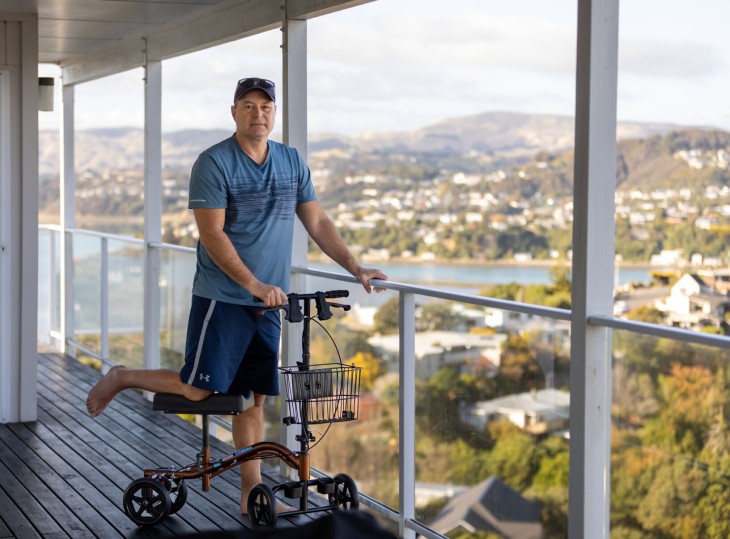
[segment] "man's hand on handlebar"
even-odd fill
[[[329,299],[341,298],[345,298],[349,296],[349,291],[345,290],[329,290],[331,291],[308,293],[292,293],[287,296],[287,302],[281,305],[267,306],[262,307],[257,316],[262,316],[264,313],[281,310],[285,311],[285,319],[292,323],[301,322],[315,317],[323,321],[332,318],[331,308],[340,308],[345,311],[349,311],[351,306],[347,304],[336,302],[330,302]],[[316,310],[316,315],[310,315],[310,307],[312,301]],[[305,307],[306,316],[305,317],[301,308]]]
[[[286,293],[279,287],[258,282],[250,291],[254,297],[260,299],[264,307],[274,307],[286,304],[288,300]]]

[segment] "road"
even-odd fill
[[[617,301],[624,301],[625,303],[626,311],[642,306],[654,307],[655,301],[658,299],[666,298],[670,293],[670,286],[654,286],[656,287],[644,288],[637,288],[629,292],[623,292],[618,296]]]

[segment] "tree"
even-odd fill
[[[665,315],[660,311],[654,307],[643,305],[632,309],[627,314],[627,318],[631,320],[661,325],[665,319]]]
[[[542,492],[546,492],[554,487],[559,487],[567,490],[568,486],[569,472],[569,449],[567,441],[562,438],[553,436],[548,438],[539,445],[539,464],[537,472],[532,481],[532,487],[536,490]]]
[[[387,334],[397,333],[399,326],[399,298],[395,296],[384,303],[375,314],[373,318],[374,322],[373,326],[376,333]]]
[[[381,365],[379,360],[372,354],[368,353],[359,352],[348,361],[348,365],[354,363],[357,367],[361,367],[360,377],[361,391],[367,391],[372,389],[375,380],[381,373]]]
[[[506,378],[513,381],[518,389],[524,390],[531,389],[536,389],[544,386],[544,376],[541,368],[536,359],[535,352],[531,349],[530,344],[525,337],[515,334],[510,334],[507,339],[503,344],[503,348],[501,361],[500,374]]]
[[[730,520],[727,516],[728,507],[730,507],[730,490],[727,479],[710,485],[705,491],[705,495],[699,499],[695,507],[694,513],[702,524],[703,537],[730,537]],[[694,536],[700,536],[697,529]]]
[[[523,292],[523,286],[515,282],[511,282],[504,284],[497,284],[487,287],[480,291],[480,295],[493,298],[513,301],[520,300]]]
[[[464,317],[453,311],[451,305],[442,303],[430,303],[421,308],[418,319],[416,321],[418,331],[440,330],[447,331],[454,330],[465,321]]]
[[[539,465],[538,451],[535,440],[529,435],[519,430],[510,436],[498,439],[487,460],[490,474],[503,478],[507,483],[521,493],[530,485]]]
[[[711,409],[709,405],[713,394],[714,375],[706,367],[684,366],[676,363],[671,366],[671,373],[667,376],[659,376],[659,395],[664,402],[660,414],[660,420],[667,423],[674,432],[674,442],[679,443],[680,449],[691,454],[697,454],[704,444],[705,435],[711,422]]]
[[[686,461],[676,461],[664,465],[657,471],[654,482],[639,504],[637,514],[638,520],[647,531],[670,537],[680,538],[697,536],[702,527],[702,522],[699,517],[693,514],[693,509],[707,485],[707,478],[705,473]]]

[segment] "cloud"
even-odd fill
[[[633,39],[620,43],[619,56],[619,68],[621,72],[644,76],[644,77],[677,78],[681,79],[686,77],[702,79],[712,76],[723,68],[724,60],[720,55],[720,51],[704,43],[692,42],[682,42],[654,41]]]
[[[407,22],[397,17],[381,20],[376,16],[352,18],[340,24],[315,20],[311,23],[309,51],[313,58],[334,63],[347,64],[356,63],[363,66],[380,66],[391,63],[401,66],[438,67],[446,72],[456,69],[475,69],[506,68],[521,70],[573,73],[575,60],[575,29],[569,25],[536,19],[480,14],[476,16],[466,10],[456,10],[447,13],[424,10],[421,16],[409,18]],[[379,31],[372,31],[376,25]],[[381,16],[387,12],[384,8]]]
[[[573,0],[489,2],[482,0],[389,0],[369,3],[308,21],[308,123],[311,132],[338,131],[347,134],[369,131],[413,129],[450,117],[495,110],[574,114],[577,3]],[[619,65],[619,112],[634,119],[699,124],[717,123],[730,127],[730,119],[717,113],[724,109],[730,77],[726,59],[729,51],[725,23],[730,1],[710,0],[687,9],[676,0],[647,0],[621,5]],[[232,124],[228,108],[236,79],[245,76],[264,76],[282,85],[281,32],[277,29],[238,41],[163,62],[163,129],[202,128],[230,128]],[[111,125],[143,125],[143,75],[140,69],[77,87],[77,128]]]
[[[482,2],[460,2],[458,10],[428,1],[419,2],[418,17],[412,15],[413,3],[395,1],[369,4],[325,18],[310,21],[308,30],[310,127],[314,131],[344,129],[348,132],[418,128],[443,118],[494,110],[515,110],[572,114],[575,71],[575,32],[573,15],[521,17],[494,11]]]

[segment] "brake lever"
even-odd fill
[[[302,307],[300,303],[299,295],[295,293],[289,293],[289,299],[288,306],[287,306],[285,319],[291,323],[295,323],[302,322],[304,318],[302,311]]]
[[[325,294],[324,292],[317,292],[317,296],[315,301],[317,310],[317,315],[318,319],[324,321],[329,319],[333,316],[330,310],[330,303],[326,301]]]
[[[289,320],[289,305],[287,304],[277,306],[269,307],[264,307],[259,310],[256,314],[256,316],[260,317],[264,315],[265,313],[269,312],[273,312],[281,310],[285,311],[285,319]]]

